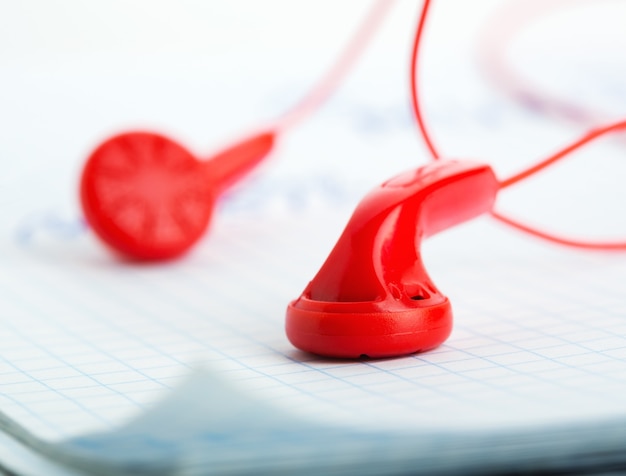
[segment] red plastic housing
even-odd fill
[[[327,260],[299,298],[289,304],[286,319],[286,333],[292,344],[302,350],[326,356],[349,358],[364,356],[375,358],[402,355],[432,349],[445,341],[452,330],[452,313],[449,300],[437,290],[425,271],[420,254],[421,239],[491,210],[499,187],[492,169],[486,165],[457,161],[442,161],[408,171],[389,180],[368,194],[360,203]]]
[[[100,145],[87,160],[80,180],[80,198],[86,220],[97,235],[110,247],[125,257],[137,260],[160,260],[174,258],[186,252],[202,235],[208,226],[216,199],[228,187],[258,164],[273,149],[274,133],[265,133],[250,137],[226,149],[207,161],[201,161],[181,145],[162,135],[146,132],[129,132],[112,137]]]

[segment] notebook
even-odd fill
[[[103,474],[135,468],[178,470],[182,473],[267,470],[347,471],[376,474],[383,467],[400,474],[418,467],[437,470],[504,468],[517,463],[530,469],[594,463],[606,452],[620,460],[626,408],[624,404],[626,335],[624,290],[625,256],[582,253],[549,247],[515,235],[483,218],[425,242],[424,255],[433,279],[453,302],[456,328],[448,342],[431,352],[393,359],[352,361],[322,359],[293,349],[283,334],[285,304],[300,292],[343,225],[343,212],[327,210],[255,219],[225,214],[204,246],[182,261],[161,266],[132,266],[113,261],[85,231],[70,240],[5,244],[2,271],[3,429],[39,455],[78,470],[100,468]],[[33,461],[27,456],[16,467],[28,474]]]
[[[455,322],[450,340],[431,352],[392,359],[347,361],[321,358],[294,350],[283,333],[285,309],[318,270],[363,193],[399,172],[426,163],[426,154],[416,136],[406,97],[404,50],[412,26],[405,21],[414,6],[402,3],[381,35],[383,47],[374,46],[347,84],[315,118],[280,142],[272,160],[244,185],[221,200],[209,235],[183,260],[156,265],[134,265],[118,261],[98,243],[81,220],[74,191],[82,157],[108,131],[129,124],[166,130],[195,150],[209,150],[207,126],[215,139],[241,126],[240,112],[249,121],[272,117],[309,85],[313,66],[286,73],[278,84],[272,74],[256,74],[255,64],[245,66],[256,87],[219,79],[220,60],[191,79],[181,73],[196,65],[197,56],[146,57],[131,76],[103,77],[98,61],[118,72],[133,66],[123,51],[101,52],[79,64],[58,62],[40,82],[41,69],[13,59],[2,64],[6,87],[0,97],[12,114],[1,114],[6,129],[14,132],[0,144],[5,173],[0,179],[0,386],[0,468],[20,474],[262,473],[347,474],[543,471],[623,467],[626,424],[626,254],[584,252],[555,247],[515,233],[482,217],[423,242],[423,255],[432,280],[452,302]],[[436,139],[450,157],[488,161],[503,177],[574,139],[582,130],[526,110],[491,90],[465,50],[464,35],[442,45],[442,32],[432,39],[455,53],[438,58],[425,54],[426,107]],[[621,141],[608,139],[583,151],[576,158],[498,197],[497,207],[543,227],[587,238],[625,235],[621,179],[626,171]],[[625,98],[600,71],[599,77],[575,76],[560,82],[566,95],[592,83],[626,108]],[[154,95],[173,88],[178,92],[155,107]],[[282,58],[269,58],[268,71],[282,67]],[[439,9],[441,22],[454,5]]]

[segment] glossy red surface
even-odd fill
[[[80,183],[80,200],[86,220],[97,235],[111,248],[127,258],[138,260],[158,260],[174,258],[188,251],[205,231],[209,223],[215,201],[221,192],[249,171],[269,153],[275,139],[273,133],[264,133],[245,140],[219,153],[207,161],[200,161],[181,145],[159,134],[144,132],[132,132],[115,136],[102,143],[89,157],[83,170]]]
[[[498,182],[489,166],[462,161],[442,161],[411,170],[389,180],[368,194],[358,206],[330,255],[299,298],[289,304],[287,311],[286,329],[289,340],[302,350],[333,357],[382,357],[406,354],[437,347],[448,337],[452,327],[452,313],[448,299],[435,287],[424,268],[420,252],[421,239],[491,210],[498,190]]]

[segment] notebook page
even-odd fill
[[[519,239],[507,239],[506,232],[481,221],[432,240],[427,248],[434,279],[455,300],[456,329],[448,342],[433,352],[397,359],[352,362],[321,359],[292,350],[279,330],[282,326],[283,306],[270,304],[276,293],[291,292],[294,265],[281,267],[287,282],[266,271],[259,280],[258,265],[270,270],[273,254],[254,255],[257,243],[284,248],[284,243],[260,231],[260,225],[236,224],[255,240],[222,240],[217,232],[215,240],[256,263],[255,270],[242,266],[232,273],[242,285],[254,285],[244,306],[228,287],[207,276],[203,261],[214,253],[200,254],[198,267],[177,266],[155,277],[153,269],[130,273],[129,277],[82,273],[82,281],[103,291],[106,281],[122,281],[118,286],[106,286],[107,299],[87,298],[99,305],[112,298],[120,306],[146,309],[152,325],[134,327],[128,320],[116,319],[120,311],[110,313],[106,327],[65,341],[65,352],[49,346],[58,357],[73,362],[86,373],[83,384],[74,377],[40,379],[59,390],[60,398],[47,397],[47,405],[29,404],[38,419],[20,417],[23,426],[52,442],[61,436],[42,429],[41,420],[55,423],[65,437],[103,431],[111,434],[103,440],[100,457],[122,459],[125,452],[111,451],[116,444],[132,448],[114,428],[141,413],[135,408],[168,396],[170,386],[185,403],[165,413],[157,407],[156,422],[142,428],[149,445],[143,451],[156,451],[146,466],[159,465],[164,454],[193,453],[194,443],[181,435],[194,434],[198,425],[210,433],[229,428],[233,435],[249,435],[251,418],[240,412],[239,399],[253,399],[253,415],[262,415],[261,428],[301,428],[310,445],[328,445],[340,455],[343,442],[371,438],[381,453],[365,451],[375,462],[393,448],[405,457],[395,460],[399,466],[428,463],[427,455],[449,446],[471,455],[448,464],[487,464],[480,448],[510,445],[503,455],[508,462],[539,455],[569,454],[583,441],[594,441],[598,450],[606,450],[624,418],[624,325],[620,283],[623,278],[622,262],[548,250]],[[176,375],[188,374],[194,365],[157,365],[156,349],[162,358],[204,363],[216,377],[193,380],[179,390]],[[95,371],[104,364],[88,360],[111,345],[120,359],[131,345],[138,358],[127,358],[127,370],[119,370],[109,357],[110,370]],[[199,452],[198,469],[217,458],[226,465],[225,450]],[[224,404],[233,406],[236,416],[219,426]],[[61,300],[66,288],[81,290],[66,279],[65,286],[55,286],[53,294]],[[572,298],[571,288],[584,288],[593,301]],[[78,383],[91,390],[87,399],[71,396]],[[276,219],[271,229],[281,231],[290,242],[290,227]],[[598,284],[583,275],[600,270],[609,277]],[[307,236],[325,240],[320,227],[307,226]],[[122,390],[129,402],[103,406]],[[193,288],[200,282],[221,292],[207,295]],[[80,319],[97,327],[99,319],[90,311]],[[170,435],[170,446],[154,446],[154,439]],[[468,265],[478,258],[489,264],[476,271]],[[5,405],[5,412],[15,419],[20,413],[15,406]],[[224,400],[220,397],[234,382],[238,391]],[[158,304],[146,305],[150,297],[142,288],[159,297]],[[91,347],[79,355],[71,341]],[[306,451],[294,464],[309,467]],[[252,451],[250,467],[258,467],[260,456]],[[498,238],[494,243],[480,243],[485,233]],[[186,427],[184,415],[191,413],[196,426]],[[470,254],[458,245],[464,239],[474,251]],[[485,286],[497,292],[496,297],[484,295]],[[322,425],[324,438],[315,437],[317,425]],[[49,273],[30,270],[32,279]],[[259,312],[257,306],[273,310],[271,315]],[[275,451],[264,439],[263,451]],[[520,442],[534,440],[530,450]],[[592,302],[604,299],[607,309]],[[528,294],[536,301],[528,310]],[[107,340],[108,333],[126,333]],[[162,390],[152,388],[154,380],[162,385]],[[264,404],[280,410],[265,412]],[[127,457],[137,458],[140,453],[133,451]],[[341,465],[340,456],[331,466]],[[70,408],[62,414],[63,402]],[[86,382],[87,376],[100,384]],[[236,430],[245,423],[246,431]]]
[[[396,359],[351,362],[321,359],[295,351],[283,336],[284,306],[301,292],[331,248],[362,193],[394,174],[427,160],[417,141],[405,98],[404,55],[399,54],[385,62],[375,50],[353,83],[313,120],[284,142],[261,175],[222,203],[210,235],[185,260],[156,266],[133,266],[121,263],[99,246],[80,221],[75,195],[76,177],[82,154],[106,131],[130,122],[155,123],[205,151],[207,124],[215,137],[242,124],[233,111],[258,107],[260,117],[270,116],[285,106],[284,90],[297,97],[315,72],[306,70],[276,86],[271,77],[259,77],[256,93],[237,84],[207,89],[209,78],[220,71],[206,71],[195,81],[185,79],[175,100],[195,105],[181,112],[171,103],[155,112],[152,97],[123,96],[120,102],[135,100],[146,115],[139,118],[119,106],[103,79],[74,66],[50,75],[47,83],[36,83],[37,73],[8,68],[2,76],[10,87],[0,95],[13,113],[2,117],[15,135],[2,140],[2,158],[12,166],[2,180],[0,196],[0,350],[1,374],[0,411],[44,441],[56,442],[100,431],[113,431],[170,393],[198,363],[299,418],[380,428],[461,431],[531,431],[539,425],[580,424],[624,417],[623,391],[626,384],[625,257],[579,252],[542,245],[481,219],[436,237],[424,244],[425,263],[435,283],[453,302],[456,329],[445,345],[428,353]],[[424,84],[430,90],[426,104],[437,137],[451,157],[488,160],[502,176],[574,138],[579,130],[529,113],[489,90],[472,62],[453,55],[438,63],[426,55],[425,62],[435,68]],[[620,142],[605,141],[575,161],[499,198],[498,206],[556,229],[583,235],[623,234],[623,201],[619,184],[625,172]],[[570,92],[592,83],[613,98],[612,105],[626,104],[625,96],[610,86],[612,76],[556,78]],[[160,61],[146,62],[141,69],[156,94],[181,77],[159,77]],[[141,74],[118,81],[133,91],[146,86]],[[221,116],[205,115],[196,104],[203,97]],[[192,60],[169,58],[167,64],[190,67]],[[49,126],[67,109],[60,132]],[[92,104],[99,114],[89,114],[82,104]],[[37,110],[42,123],[33,123],[31,110]],[[411,12],[401,8],[397,18],[405,20]],[[589,190],[580,200],[575,194],[581,186]],[[103,98],[94,98],[91,89],[102,91]],[[130,65],[109,59],[115,67]]]
[[[125,266],[108,260],[85,235],[78,243],[64,244],[65,252],[14,248],[4,261],[11,265],[2,278],[5,382],[4,411],[43,436],[64,436],[87,429],[106,428],[136,412],[173,385],[195,363],[206,363],[288,408],[323,415],[358,417],[374,409],[389,421],[451,426],[525,424],[553,419],[590,418],[623,411],[625,332],[623,292],[624,260],[622,256],[598,256],[546,248],[514,236],[482,220],[432,240],[424,252],[434,280],[452,299],[456,313],[455,332],[446,344],[433,352],[397,359],[351,362],[321,359],[295,351],[286,340],[282,329],[286,302],[297,295],[329,246],[340,217],[330,227],[327,213],[297,221],[292,217],[259,223],[224,220],[208,246],[183,261],[163,266]]]

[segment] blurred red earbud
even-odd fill
[[[262,133],[235,144],[206,161],[200,161],[181,145],[161,135],[145,132],[131,132],[115,136],[102,143],[89,157],[83,170],[80,183],[80,198],[85,217],[90,226],[105,243],[125,257],[141,260],[157,260],[173,258],[186,252],[200,237],[208,226],[216,199],[222,192],[257,165],[272,149],[275,137],[273,132]]]
[[[277,137],[299,123],[321,105],[334,90],[359,56],[391,7],[393,0],[377,0],[371,7],[360,26],[332,66],[299,102],[270,126],[262,128],[269,131],[245,139],[221,152],[208,161],[201,161],[179,144],[161,135],[145,132],[124,133],[106,140],[92,153],[83,169],[80,185],[81,204],[88,224],[107,245],[127,258],[142,260],[158,260],[174,258],[188,251],[208,227],[215,201],[219,194],[258,164],[270,152]]]
[[[489,166],[461,161],[442,161],[406,172],[382,184],[362,200],[326,261],[299,298],[288,305],[285,330],[291,343],[302,350],[326,356],[352,358],[361,356],[378,357],[396,356],[431,349],[445,341],[452,329],[452,314],[449,300],[437,290],[424,269],[420,253],[421,239],[491,210],[499,187],[498,182]]]

